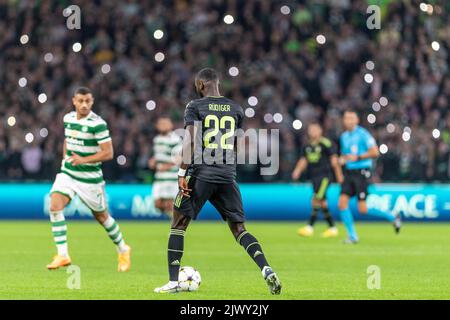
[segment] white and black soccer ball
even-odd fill
[[[189,292],[198,290],[199,287],[201,283],[201,277],[199,272],[192,267],[188,266],[185,266],[180,268],[178,280],[181,291],[189,291]]]

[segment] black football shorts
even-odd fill
[[[210,201],[220,214],[223,220],[238,223],[245,221],[241,194],[238,185],[235,181],[231,183],[224,183],[222,184],[206,182],[198,179],[192,176],[187,176],[189,189],[192,189],[189,197],[183,196],[180,190],[174,202],[174,211],[176,211],[195,220],[206,201]]]

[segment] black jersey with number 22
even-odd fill
[[[244,116],[243,110],[241,106],[235,102],[225,97],[213,97],[209,96],[191,101],[186,107],[184,119],[184,123],[185,127],[191,125],[197,126],[196,148],[193,163],[190,167],[191,175],[200,180],[213,183],[230,183],[236,180],[235,144],[236,140],[236,130],[241,129]]]

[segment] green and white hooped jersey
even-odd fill
[[[107,124],[102,118],[93,112],[90,112],[88,116],[78,120],[75,110],[64,116],[64,121],[66,148],[66,154],[62,162],[61,172],[62,172],[81,182],[97,184],[103,182],[103,175],[101,167],[101,162],[85,164],[74,166],[67,160],[73,153],[83,156],[89,156],[101,151],[99,144],[111,141]]]
[[[168,135],[158,135],[154,138],[153,143],[153,153],[157,164],[164,163],[173,163],[173,158],[172,154],[179,154],[181,151],[181,139],[178,135],[171,131]],[[173,166],[170,170],[161,172],[157,170],[155,174],[155,181],[177,181],[178,177],[178,166]]]

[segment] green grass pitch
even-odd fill
[[[0,227],[0,299],[244,299],[450,299],[450,254],[447,247],[450,242],[450,224],[406,224],[399,237],[394,235],[391,225],[384,223],[359,223],[357,227],[362,242],[355,246],[342,245],[341,241],[344,236],[343,226],[339,226],[341,236],[337,239],[322,239],[319,234],[326,226],[320,223],[313,238],[301,238],[295,233],[300,223],[249,222],[247,228],[259,239],[270,262],[284,283],[281,296],[271,296],[257,267],[232,237],[224,222],[194,222],[187,233],[185,241],[185,254],[181,265],[193,265],[202,274],[202,283],[198,292],[161,295],[152,293],[154,287],[164,284],[167,280],[166,249],[169,227],[168,222],[119,222],[126,240],[133,248],[131,272],[120,275],[116,270],[116,250],[102,228],[93,221],[78,222],[68,221],[69,250],[74,264],[81,268],[81,288],[70,290],[66,285],[69,275],[66,269],[48,271],[45,267],[55,253],[49,223],[44,221],[34,222],[2,221]],[[369,290],[367,286],[367,267],[375,264],[381,269],[381,288]]]

